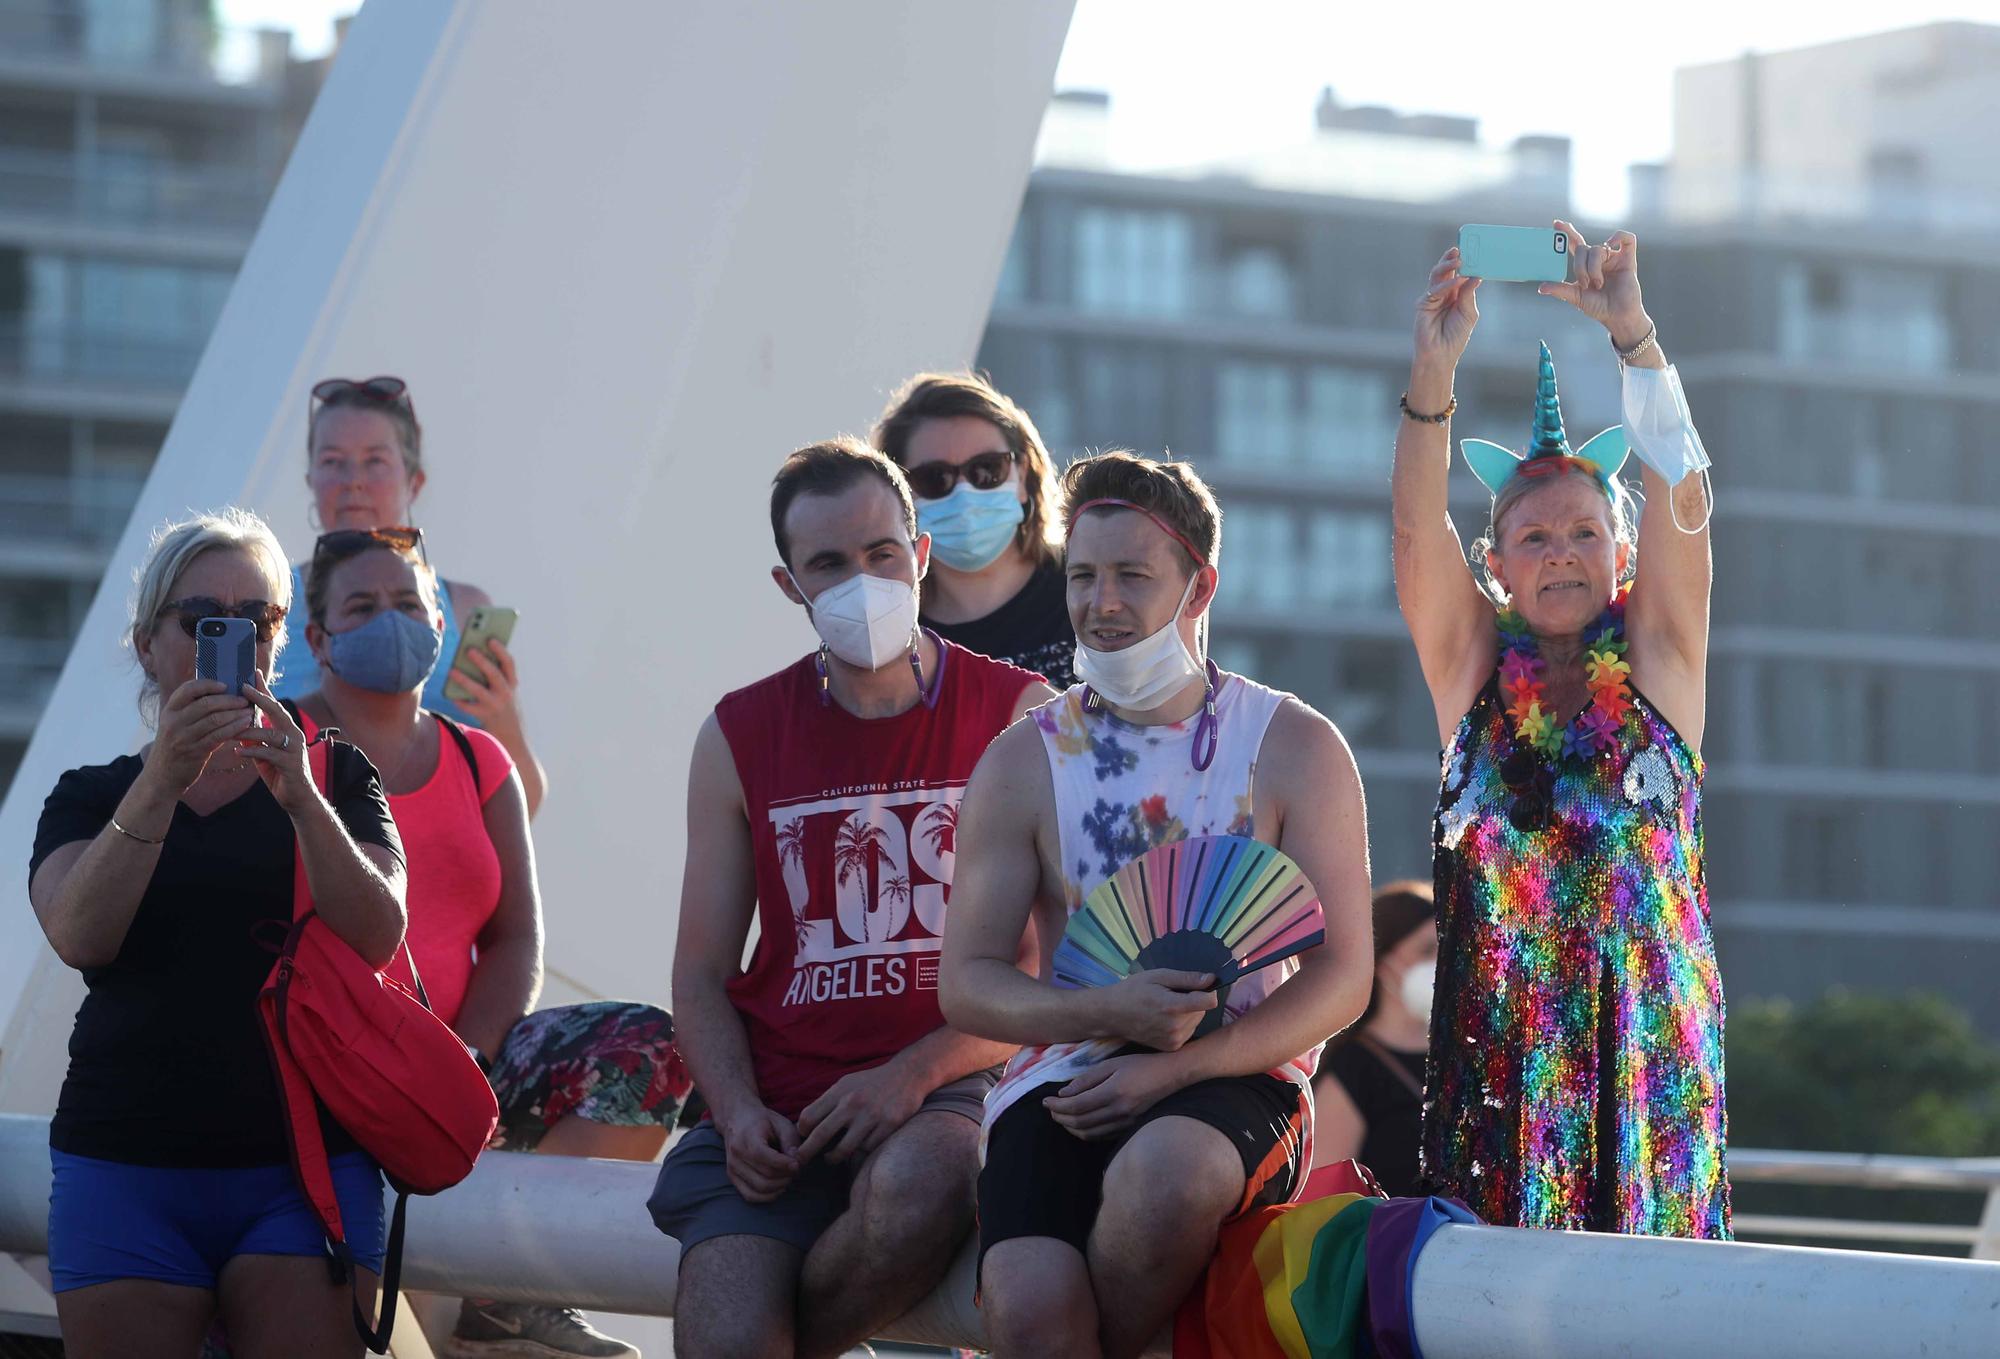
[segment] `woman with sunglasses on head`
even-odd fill
[[[873,444],[903,469],[916,499],[919,530],[932,538],[931,565],[924,583],[922,624],[957,645],[1040,674],[1058,689],[1073,684],[1074,632],[1068,617],[1059,548],[1060,492],[1052,461],[1028,414],[980,375],[925,373],[912,378],[895,394],[876,427]]]
[[[318,661],[321,688],[299,698],[300,724],[308,736],[334,728],[377,762],[408,863],[409,945],[431,1007],[469,1046],[495,1088],[501,1111],[497,1148],[643,1161],[656,1156],[689,1088],[667,1013],[648,1004],[604,1001],[533,1012],[541,984],[543,923],[525,795],[510,755],[495,736],[425,709],[428,681],[443,652],[440,590],[413,529],[350,529],[321,535],[309,565],[303,637]],[[468,1299],[442,1354],[447,1359],[515,1355],[632,1356],[634,1348],[598,1333],[576,1310]]]
[[[67,1353],[80,1357],[191,1359],[219,1310],[243,1359],[359,1356],[349,1285],[330,1276],[324,1230],[294,1181],[284,1117],[255,1002],[294,917],[294,857],[302,858],[320,917],[371,964],[386,964],[403,940],[405,874],[401,845],[374,768],[350,743],[332,743],[323,791],[309,770],[306,733],[260,683],[281,652],[290,574],[280,544],[257,516],[233,509],[164,527],[138,574],[129,638],[145,676],[141,704],[157,730],[141,753],[65,772],[45,802],[30,863],[30,901],[53,949],[89,986],[70,1040],[70,1064],[51,1126],[50,1266]],[[333,1120],[322,1117],[337,1195],[366,1303],[380,1269],[383,1240],[382,1179],[376,1165]],[[196,676],[198,623],[227,616],[253,623],[258,681],[236,693]]]
[[[399,378],[384,376],[363,380],[327,379],[314,386],[309,422],[307,483],[314,497],[314,518],[323,531],[409,525],[414,517],[414,503],[428,480],[422,464],[421,431],[407,385]],[[518,704],[516,661],[498,639],[466,654],[472,670],[451,665],[460,645],[460,613],[493,602],[485,591],[473,585],[438,578],[438,602],[444,619],[443,662],[433,671],[424,695],[424,705],[464,725],[486,729],[505,747],[520,776],[531,818],[546,795],[546,773],[529,745]],[[320,685],[315,659],[296,646],[287,668],[273,684],[273,693],[293,699]],[[454,681],[471,695],[460,703],[445,693],[446,684]],[[306,590],[302,572],[294,571],[294,593],[302,598]]]
[[[1478,279],[1464,276],[1456,248],[1440,259],[1417,306],[1414,361],[1393,467],[1396,590],[1433,700],[1445,757],[1434,827],[1434,882],[1440,932],[1422,1163],[1431,1183],[1498,1225],[1713,1238],[1729,1236],[1722,1050],[1723,998],[1708,921],[1700,808],[1710,586],[1707,457],[1640,295],[1637,239],[1622,230],[1597,247],[1560,221],[1575,281],[1540,287],[1604,326],[1621,368],[1624,423],[1572,451],[1562,425],[1552,362],[1544,346],[1531,443],[1525,454],[1467,439],[1464,455],[1493,497],[1489,533],[1475,546],[1486,580],[1475,580],[1446,507],[1454,371],[1476,323]],[[1628,448],[1639,456],[1649,509],[1635,538],[1630,490],[1616,476]]]

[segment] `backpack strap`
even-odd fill
[[[442,713],[433,712],[432,714],[454,741],[472,774],[476,796],[479,788],[480,770],[475,749],[462,725]]]

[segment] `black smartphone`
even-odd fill
[[[220,616],[199,619],[196,630],[196,674],[197,678],[220,681],[228,693],[240,695],[244,686],[253,683],[256,669],[256,625],[249,619]]]

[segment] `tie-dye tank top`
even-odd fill
[[[1215,756],[1205,771],[1192,767],[1196,721],[1146,726],[1125,722],[1104,709],[1084,711],[1085,685],[1074,686],[1033,711],[1052,775],[1066,906],[1073,913],[1099,884],[1153,847],[1200,835],[1254,835],[1253,792],[1257,759],[1270,721],[1287,695],[1233,674],[1225,674],[1216,699],[1218,734]],[[1012,1059],[986,1103],[984,1129],[989,1130],[1002,1112],[1023,1094],[1047,1082],[1068,1080],[1120,1050],[1119,1040],[1086,1040],[1025,1048]],[[1232,987],[1225,1009],[1232,1019],[1260,1002],[1298,968],[1296,958],[1253,973]],[[1319,1052],[1318,1046],[1271,1073],[1308,1089]]]
[[[1423,1170],[1434,1190],[1461,1198],[1489,1224],[1722,1239],[1729,1237],[1729,1190],[1724,1161],[1723,996],[1709,927],[1700,808],[1703,762],[1643,694],[1635,692],[1612,749],[1557,764],[1547,826],[1517,829],[1502,765],[1517,747],[1496,677],[1481,691],[1445,754],[1434,828],[1434,869],[1440,940],[1422,1142]]]

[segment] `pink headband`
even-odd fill
[[[1125,499],[1113,498],[1100,498],[1088,501],[1074,508],[1069,515],[1068,529],[1073,531],[1076,520],[1088,511],[1098,508],[1125,508],[1142,514],[1181,545],[1199,565],[1209,565],[1205,554],[1197,548],[1191,540],[1154,511]]]

